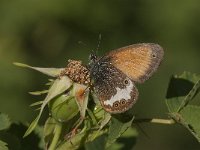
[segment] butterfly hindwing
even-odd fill
[[[138,97],[138,91],[134,83],[131,79],[118,69],[110,64],[109,60],[105,59],[107,58],[103,58],[96,62],[91,70],[91,76],[93,83],[94,90],[98,97],[102,106],[107,112],[112,113],[121,113],[126,111],[131,108],[136,101]]]

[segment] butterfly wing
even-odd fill
[[[133,81],[117,68],[111,65],[109,61],[105,59],[101,59],[100,61],[96,62],[96,63],[91,70],[91,77],[93,84],[94,90],[98,97],[102,106],[107,112],[115,114],[124,112],[131,108],[136,101],[138,97],[138,91]]]
[[[106,56],[112,64],[114,66],[130,77],[132,79],[137,82],[142,83],[151,77],[154,72],[156,71],[162,60],[164,53],[162,47],[157,44],[149,43],[144,43],[140,44],[135,44],[128,46],[120,48],[121,49],[114,50],[109,53]]]

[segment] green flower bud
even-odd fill
[[[77,104],[75,98],[65,94],[61,94],[63,95],[57,97],[50,101],[49,106],[50,111],[53,118],[58,121],[61,122],[66,122],[68,121],[77,115],[79,111],[78,105]]]

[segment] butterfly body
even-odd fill
[[[118,113],[122,113],[130,109],[137,100],[139,93],[135,85],[135,82],[142,83],[150,77],[155,71],[159,65],[162,59],[163,55],[163,49],[158,45],[156,44],[146,43],[142,44],[136,44],[121,48],[110,52],[106,55],[102,57],[97,58],[94,54],[89,65],[90,67],[90,76],[92,81],[92,85],[94,90],[98,97],[102,106],[107,112],[115,114]]]

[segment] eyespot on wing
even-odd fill
[[[116,93],[111,94],[108,100],[107,98],[109,97],[106,95],[101,94],[99,97],[100,101],[100,102],[105,111],[110,112],[108,113],[115,114],[122,113],[130,109],[136,102],[138,98],[139,93],[137,89],[134,84],[134,82],[129,79],[129,84],[124,88],[116,88]]]

